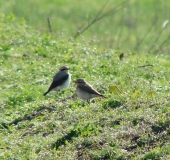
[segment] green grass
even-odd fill
[[[165,21],[169,20],[169,12],[170,4],[169,0],[160,1],[158,0],[145,0],[141,1],[127,0],[127,2],[123,4],[122,9],[118,11],[112,15],[105,18],[92,25],[89,29],[76,39],[77,42],[87,43],[98,48],[111,48],[118,49],[124,52],[131,51],[139,53],[161,53],[163,52],[167,54],[169,53],[169,43],[170,37],[168,36],[170,31],[169,22],[165,28],[162,27]],[[49,0],[31,0],[27,1],[19,0],[1,0],[0,5],[0,10],[7,14],[14,14],[17,18],[25,20],[27,24],[43,32],[49,32],[47,21],[47,17],[49,17],[51,22],[54,37],[58,39],[71,39],[75,36],[77,32],[82,26],[86,26],[93,19],[94,19],[106,2],[101,0],[84,0],[80,1],[60,0],[54,0],[49,2]],[[110,0],[106,6],[101,14],[105,13],[114,8],[118,7],[125,0]]]
[[[136,160],[161,159],[170,159],[170,120],[169,116],[170,112],[170,89],[169,85],[170,77],[169,71],[170,65],[169,61],[170,57],[168,54],[141,54],[129,51],[124,52],[125,56],[121,61],[118,56],[123,52],[117,50],[102,48],[90,44],[86,41],[70,41],[60,37],[58,40],[55,35],[51,35],[46,32],[44,33],[28,26],[24,19],[19,19],[13,14],[5,14],[0,17],[0,68],[0,104],[1,108],[0,115],[0,159],[97,159],[115,159],[119,160],[132,159]],[[108,97],[107,99],[96,99],[90,104],[85,103],[77,98],[73,82],[70,87],[56,95],[52,92],[44,98],[43,94],[48,88],[53,76],[59,67],[66,64],[69,65],[73,80],[80,78],[84,78],[99,91]],[[115,89],[114,84],[121,90],[121,94]],[[63,5],[61,0],[61,6]]]

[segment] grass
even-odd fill
[[[168,46],[169,38],[169,23],[164,28],[163,25],[165,22],[169,22],[169,11],[170,4],[168,0],[161,1],[149,0],[151,1],[146,0],[140,1],[129,0],[120,7],[117,8],[121,10],[119,10],[113,14],[92,25],[88,30],[79,36],[75,41],[83,43],[88,43],[92,46],[99,48],[112,48],[120,50],[124,52],[130,51],[138,53],[160,53],[164,52],[165,54],[169,54],[169,44]],[[0,6],[1,11],[7,14],[13,14],[19,19],[24,19],[28,25],[33,27],[43,32],[49,32],[47,21],[47,17],[49,17],[51,22],[54,37],[58,39],[72,39],[76,34],[80,30],[90,23],[96,16],[101,8],[105,5],[106,1],[98,0],[91,1],[91,0],[82,1],[56,0],[51,1],[45,0],[41,1],[35,0],[31,0],[24,2],[21,0],[11,0],[7,1],[3,0],[0,2]],[[100,15],[104,14],[123,3],[125,1],[123,0],[118,1],[114,0],[109,0],[106,6],[103,10]]]
[[[124,52],[125,56],[121,61],[119,57],[122,51],[109,48],[101,48],[90,44],[86,41],[83,43],[78,41],[70,41],[63,38],[56,39],[56,36],[45,32],[38,31],[28,26],[24,19],[19,19],[13,14],[5,14],[0,16],[0,68],[0,86],[1,90],[0,95],[0,103],[1,107],[0,116],[0,159],[105,159],[115,159],[119,160],[132,159],[139,159],[143,160],[152,159],[170,159],[170,120],[169,116],[170,104],[170,90],[169,86],[170,76],[169,72],[170,64],[170,56],[164,53],[160,54],[142,54],[130,51]],[[78,99],[75,92],[75,87],[72,82],[69,88],[57,94],[51,92],[48,96],[44,97],[43,94],[48,88],[54,74],[59,67],[66,64],[69,65],[73,80],[80,78],[84,78],[99,91],[108,97],[107,99],[95,99],[90,105]],[[121,94],[119,91],[116,87],[120,88]]]

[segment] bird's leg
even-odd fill
[[[90,100],[88,98],[87,103],[90,104]]]

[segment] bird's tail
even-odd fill
[[[107,97],[103,95],[99,95],[102,96],[100,97],[107,98]]]
[[[43,94],[45,96],[50,92],[48,91]]]

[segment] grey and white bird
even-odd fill
[[[71,76],[68,71],[70,69],[66,66],[62,66],[64,67],[61,67],[59,71],[57,72],[53,78],[53,80],[49,88],[44,94],[44,96],[48,94],[49,92],[53,90],[59,92],[59,91],[68,87],[71,81]]]
[[[88,84],[84,79],[80,78],[75,81],[76,85],[76,91],[79,98],[85,100],[89,103],[91,99],[95,98],[96,97],[102,97],[106,98],[106,97],[97,91],[89,84]]]

